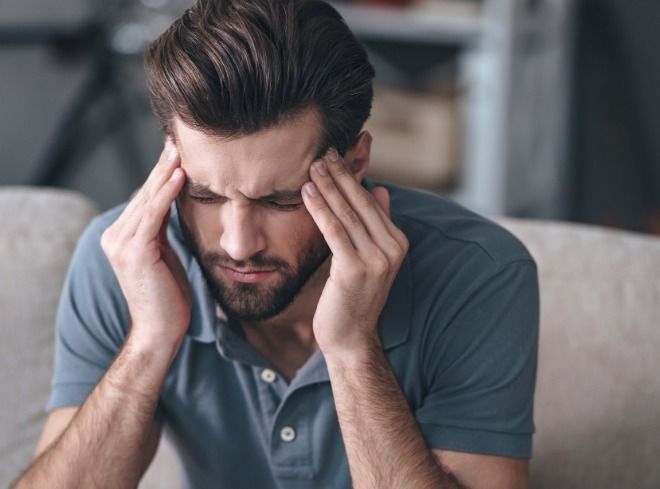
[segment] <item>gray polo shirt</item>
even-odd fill
[[[436,195],[389,185],[393,220],[410,240],[410,250],[396,278],[380,318],[380,333],[384,350],[429,447],[512,457],[530,457],[533,428],[533,399],[537,358],[539,306],[537,272],[533,259],[519,241],[496,224]],[[270,363],[224,322],[208,292],[197,263],[183,243],[174,205],[168,228],[169,239],[187,271],[194,292],[191,325],[164,383],[156,415],[176,446],[183,464],[183,488],[350,488],[350,476],[325,362],[319,351],[313,354],[288,385]],[[129,322],[128,309],[113,272],[100,246],[100,234],[122,213],[123,205],[98,216],[84,232],[74,254],[60,301],[57,319],[55,369],[48,409],[80,405],[109,366],[125,338]]]

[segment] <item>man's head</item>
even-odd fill
[[[309,165],[332,146],[345,156],[357,178],[361,178],[369,162],[370,135],[360,132],[371,108],[373,70],[363,49],[334,10],[324,2],[284,0],[199,1],[169,28],[148,50],[146,65],[153,107],[166,133],[175,140],[188,181],[177,202],[183,231],[200,264],[213,295],[227,313],[243,320],[263,320],[277,315],[289,305],[330,253],[324,239],[303,204],[299,191],[308,178]],[[242,275],[236,271],[264,272]]]
[[[311,108],[316,111],[322,129],[317,157],[332,145],[343,155],[354,143],[369,115],[373,96],[372,82],[374,71],[364,50],[334,8],[319,0],[200,0],[150,46],[145,58],[145,63],[152,104],[166,134],[173,136],[172,119],[177,116],[188,126],[211,135],[233,137],[253,133],[289,120],[303,110]]]

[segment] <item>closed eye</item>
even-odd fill
[[[277,209],[286,211],[289,210],[294,210],[298,208],[302,205],[302,202],[292,203],[282,203],[275,201],[265,201],[265,204],[269,206]]]
[[[295,210],[303,205],[303,202],[289,203],[284,203],[276,201],[270,200],[266,200],[262,201],[259,201],[259,203],[268,207],[274,208],[278,210],[289,211]],[[225,202],[227,200],[226,197],[218,196],[211,197],[193,196],[189,196],[192,200],[201,204],[217,204]]]
[[[224,202],[227,199],[223,197],[206,197],[194,196],[190,196],[191,199],[195,201],[203,204],[207,204]]]

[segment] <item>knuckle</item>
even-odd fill
[[[347,270],[346,278],[350,284],[362,283],[366,280],[367,276],[367,270],[362,263],[357,263],[351,265]]]
[[[371,194],[367,192],[360,192],[359,196],[357,197],[358,201],[358,205],[367,209],[376,208],[377,203]]]
[[[335,218],[328,218],[325,223],[325,231],[330,235],[336,236],[342,233],[343,227],[341,223]]]
[[[379,250],[372,253],[371,257],[371,261],[374,272],[380,275],[384,275],[389,271],[390,267],[390,263],[388,257],[381,251]]]
[[[342,221],[346,222],[351,225],[361,224],[360,218],[358,216],[348,205],[342,205],[339,211],[339,216]]]
[[[401,234],[402,237],[400,243],[401,243],[402,249],[404,255],[409,251],[410,247],[410,243],[406,236],[402,233]]]
[[[158,208],[155,202],[151,201],[145,208],[144,211],[143,218],[150,222],[156,219],[158,214]]]
[[[385,245],[385,249],[387,250],[387,255],[398,259],[399,256],[405,254],[402,244],[394,238],[390,238]]]
[[[114,230],[110,227],[105,230],[102,234],[100,239],[100,243],[102,250],[107,254],[105,255],[110,255],[114,254],[115,246],[116,239]]]

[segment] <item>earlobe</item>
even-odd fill
[[[359,182],[362,179],[368,169],[370,161],[370,154],[372,139],[373,139],[371,135],[368,131],[362,131],[358,137],[355,143],[346,153],[345,160],[351,171]]]

